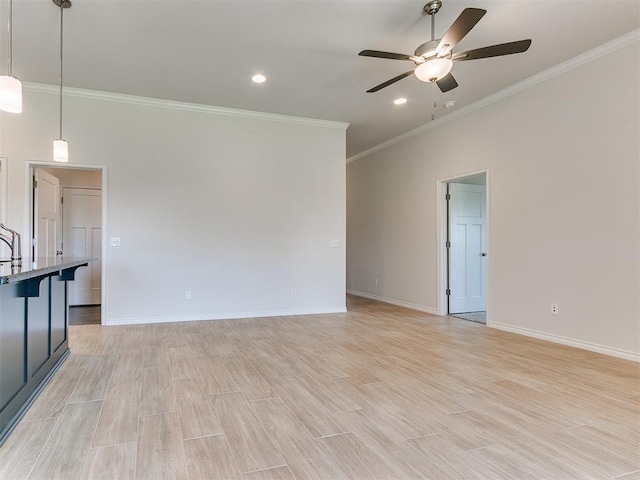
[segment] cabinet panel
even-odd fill
[[[45,277],[40,283],[40,293],[38,297],[28,297],[27,302],[28,355],[28,371],[30,377],[34,376],[40,368],[50,356],[49,339],[49,293],[50,277]]]
[[[51,277],[51,351],[56,352],[60,346],[64,343],[67,338],[67,288],[66,282],[62,280],[60,276]]]
[[[4,409],[17,392],[26,384],[25,373],[26,368],[25,355],[25,297],[18,297],[18,285],[0,285],[0,412]]]

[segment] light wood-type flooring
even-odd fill
[[[460,319],[434,316],[357,298],[349,298],[349,313],[343,314],[113,327],[87,325],[70,327],[71,354],[0,451],[0,479],[66,479],[231,479],[252,480],[275,479],[640,479],[640,371],[636,363],[503,332]]]

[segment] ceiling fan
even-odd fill
[[[455,62],[507,55],[525,52],[531,45],[531,39],[517,41],[494,45],[458,53],[454,53],[453,49],[469,32],[487,12],[483,9],[473,8],[465,8],[441,39],[435,39],[434,35],[435,25],[435,17],[442,5],[442,0],[431,0],[424,7],[424,12],[431,16],[431,40],[417,47],[413,55],[409,55],[373,50],[363,50],[358,55],[387,59],[412,61],[416,64],[415,68],[367,90],[367,94],[376,92],[399,81],[413,74],[420,80],[424,82],[435,82],[443,93],[456,88],[458,84],[450,72]]]

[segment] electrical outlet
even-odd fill
[[[558,305],[559,304],[553,303],[551,305],[551,313],[555,315],[557,315],[559,314]]]
[[[296,287],[292,287],[291,290],[291,296],[297,296],[297,289]]]
[[[374,278],[374,285],[378,286],[379,282],[378,278]]]
[[[191,290],[186,290],[185,293],[185,298],[186,300],[190,300],[192,298],[192,294]]]

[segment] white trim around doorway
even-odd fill
[[[436,205],[437,211],[437,237],[438,241],[437,258],[437,280],[438,302],[437,309],[439,315],[447,315],[447,298],[446,294],[447,278],[447,257],[446,250],[447,228],[446,196],[447,190],[446,185],[451,182],[475,175],[485,174],[486,182],[486,246],[487,250],[486,281],[486,285],[487,303],[486,307],[487,315],[486,325],[490,327],[490,316],[491,308],[490,304],[491,280],[491,266],[492,262],[491,249],[491,209],[490,194],[491,190],[490,169],[482,169],[440,179],[437,180],[437,201]]]
[[[106,279],[107,243],[108,220],[107,211],[107,166],[103,165],[77,164],[66,164],[51,162],[33,161],[27,160],[25,163],[25,186],[24,191],[26,208],[24,212],[24,225],[28,228],[29,234],[24,236],[22,248],[24,253],[26,251],[31,251],[31,238],[33,234],[32,229],[31,217],[33,209],[32,192],[32,172],[34,168],[40,167],[88,170],[97,170],[101,171],[102,204],[102,245],[101,260],[102,264],[101,275],[101,325],[105,325],[107,307],[106,300],[106,294],[107,286]]]
[[[0,157],[0,222],[7,222],[7,201],[8,197],[7,166],[8,162],[6,157]]]

